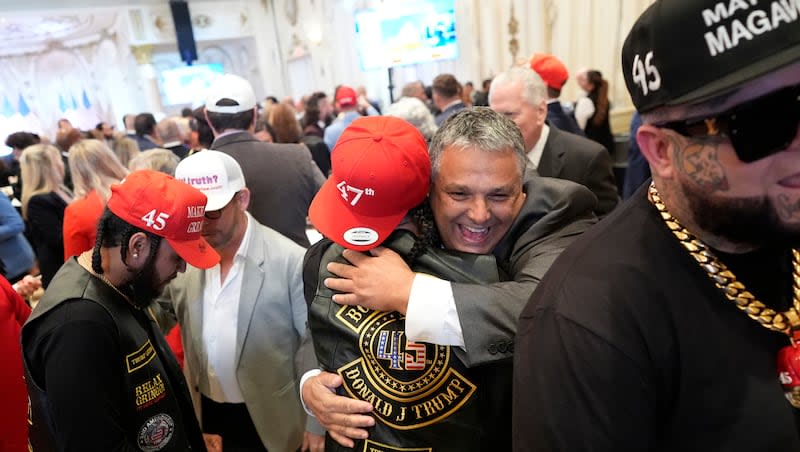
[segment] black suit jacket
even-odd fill
[[[135,134],[134,138],[137,143],[139,147],[140,151],[144,151],[155,148],[159,147],[157,143],[153,142],[149,137],[136,135]]]
[[[438,128],[443,124],[445,120],[459,111],[467,107],[463,102],[459,102],[459,103],[452,105],[444,110],[440,113],[435,116],[435,122]]]
[[[578,125],[574,117],[565,113],[560,102],[556,100],[552,102],[548,102],[547,107],[548,108],[547,117],[548,124],[561,130],[585,137],[585,134]]]
[[[330,151],[323,139],[315,135],[307,135],[302,137],[301,142],[307,146],[311,154],[314,161],[323,175],[328,176],[331,170]]]
[[[28,200],[27,217],[28,229],[31,241],[36,253],[42,277],[42,284],[46,288],[55,274],[64,262],[63,225],[64,212],[67,205],[66,201],[53,191],[33,196]]]
[[[247,186],[251,193],[250,212],[257,221],[283,234],[302,246],[309,247],[309,242],[305,232],[308,208],[313,198],[326,179],[313,161],[308,148],[302,144],[285,144],[265,143],[258,140],[248,132],[242,131],[220,137],[213,142],[211,148],[225,153],[233,157],[241,166]]]
[[[619,203],[619,195],[613,171],[613,164],[609,154],[602,145],[586,138],[562,131],[554,127],[549,127],[549,133],[537,170],[541,176],[552,177],[574,181],[587,187],[599,198],[595,213],[600,217],[610,212]]]
[[[189,147],[184,144],[178,144],[178,145],[165,148],[171,151],[181,159],[185,158],[189,153],[190,150]]]

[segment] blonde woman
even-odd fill
[[[142,152],[129,162],[128,167],[131,171],[146,169],[157,171],[174,176],[175,170],[179,162],[179,157],[169,150],[161,148],[153,148],[146,151]]]
[[[72,194],[64,184],[65,167],[59,151],[56,147],[48,144],[35,144],[24,149],[20,158],[21,176],[23,181],[22,198],[22,214],[28,225],[30,238],[38,259],[42,278],[42,283],[45,288],[64,261],[62,229],[65,208],[72,199]]]
[[[121,137],[116,140],[112,149],[123,166],[127,168],[130,161],[140,154],[139,146],[135,140],[127,137]]]
[[[93,139],[79,141],[70,148],[68,161],[74,187],[75,200],[65,208],[63,228],[64,256],[65,260],[93,248],[95,243],[97,225],[110,195],[110,186],[124,178],[128,172],[110,148],[102,141]]]

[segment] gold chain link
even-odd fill
[[[684,247],[727,298],[752,319],[768,329],[786,334],[791,336],[793,326],[796,328],[800,327],[800,251],[792,249],[793,263],[793,306],[783,313],[779,313],[767,307],[752,294],[745,287],[728,268],[706,245],[687,230],[671,215],[662,201],[654,184],[651,182],[648,194],[648,199],[658,210],[666,225]]]
[[[104,274],[99,274],[94,271],[91,263],[86,256],[86,253],[81,253],[77,259],[79,264],[83,267],[94,276],[98,278],[122,297],[133,307],[138,310],[143,309],[135,303],[124,293],[107,279]]]

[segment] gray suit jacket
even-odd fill
[[[598,200],[586,187],[570,181],[535,175],[535,171],[528,171],[525,178],[524,190],[527,196],[521,211],[507,233],[493,251],[499,266],[509,276],[509,281],[485,285],[452,283],[454,299],[464,338],[466,352],[459,349],[455,352],[469,367],[512,358],[514,349],[514,341],[519,314],[542,278],[558,255],[583,232],[597,221],[593,211]]]
[[[235,158],[242,168],[246,183],[251,192],[250,211],[257,221],[283,234],[302,246],[309,247],[309,242],[305,233],[308,208],[313,198],[326,179],[312,159],[309,149],[301,144],[277,144],[261,142],[246,131],[241,131],[219,137],[212,144],[211,148],[225,153]]]
[[[293,452],[301,445],[304,429],[322,435],[323,430],[314,418],[307,418],[300,402],[297,388],[303,369],[316,366],[313,348],[300,347],[306,331],[307,311],[303,293],[302,268],[304,249],[278,233],[254,221],[252,216],[248,216],[253,225],[252,233],[245,263],[239,308],[236,342],[237,379],[249,413],[265,447],[272,452]],[[180,326],[185,355],[185,373],[197,414],[200,420],[200,387],[207,387],[207,356],[202,341],[203,313],[202,301],[205,271],[189,266],[186,272],[178,276],[168,287],[165,294],[171,301]]]
[[[600,218],[608,213],[619,203],[619,195],[613,171],[613,163],[609,153],[602,145],[583,137],[560,130],[555,127],[549,127],[549,134],[537,170],[541,176],[570,180],[588,187],[598,197],[598,202],[595,212]]]

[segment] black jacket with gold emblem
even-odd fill
[[[30,402],[30,444],[35,451],[206,451],[181,372],[163,337],[145,312],[136,309],[111,287],[87,271],[72,259],[61,268],[22,330],[23,357]]]
[[[309,306],[309,323],[318,360],[323,370],[340,374],[344,382],[338,394],[371,402],[376,423],[369,431],[369,439],[356,442],[354,450],[380,452],[411,450],[436,452],[453,451],[501,451],[510,449],[511,360],[468,369],[450,347],[410,341],[405,336],[405,316],[396,312],[379,312],[363,308],[338,305],[331,300],[333,292],[321,283],[331,275],[326,268],[328,262],[343,262],[343,248],[325,239],[308,249],[304,269],[305,296]],[[459,282],[492,283],[500,279],[494,256],[454,253],[438,249],[428,249],[412,263],[412,270]],[[406,231],[396,231],[382,244],[404,256],[408,255],[414,243],[414,236]],[[347,450],[327,436],[326,451]]]

